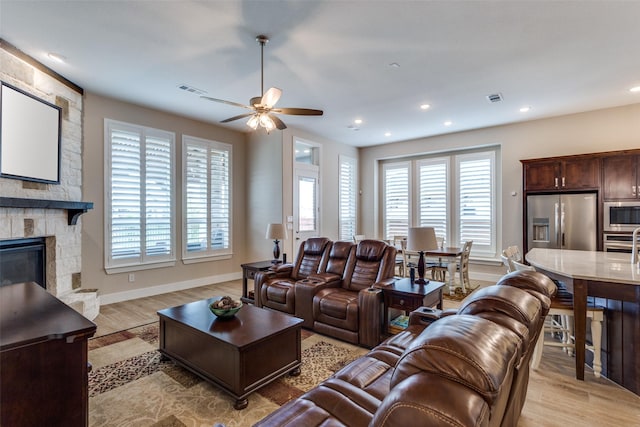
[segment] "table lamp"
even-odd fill
[[[414,283],[423,284],[429,283],[424,279],[425,271],[424,251],[435,249],[439,248],[438,247],[435,231],[433,227],[414,227],[408,229],[407,244],[407,251],[419,252],[418,269],[418,278]]]
[[[265,239],[274,239],[273,258],[272,263],[278,263],[280,255],[279,240],[287,239],[287,234],[285,226],[282,224],[276,223],[268,224]]]

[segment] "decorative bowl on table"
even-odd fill
[[[210,311],[215,315],[220,318],[230,318],[234,317],[237,312],[241,309],[243,305],[240,300],[235,300],[228,296],[224,296],[212,302],[209,306]]]

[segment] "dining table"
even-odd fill
[[[450,295],[454,295],[456,287],[455,282],[455,276],[457,269],[457,267],[463,253],[463,247],[448,246],[450,247],[441,247],[434,249],[425,250],[424,253],[425,258],[437,258],[439,263],[447,265],[447,270],[449,274],[447,281]],[[460,286],[462,289],[463,293],[466,293],[465,285],[462,279]],[[418,256],[419,252],[408,252],[407,256]],[[425,260],[427,265],[431,260]]]

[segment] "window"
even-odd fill
[[[449,182],[448,178],[449,164],[449,158],[437,158],[417,161],[418,175],[418,226],[433,226],[437,236],[446,238],[448,229],[449,207],[448,197],[449,191]]]
[[[384,216],[383,220],[384,224],[384,239],[392,239],[397,235],[407,235],[410,222],[409,214],[410,200],[409,174],[410,162],[400,162],[398,163],[388,163],[383,166],[383,186]]]
[[[184,187],[183,216],[184,220],[183,235],[183,259],[190,259],[231,255],[231,220],[232,216],[231,207],[231,173],[232,149],[231,145],[183,135],[183,183]]]
[[[339,238],[342,240],[352,240],[353,236],[357,233],[357,161],[353,158],[341,155],[339,158]]]
[[[488,153],[476,153],[456,156],[457,165],[458,199],[459,235],[458,242],[473,240],[473,247],[485,252],[495,252],[496,246],[495,213],[494,168],[495,160],[494,152]]]
[[[461,246],[466,240],[473,240],[473,251],[476,256],[496,257],[497,238],[495,162],[497,150],[484,150],[486,151],[452,153],[448,155],[426,156],[409,160],[384,162],[382,166],[383,206],[383,237],[390,240],[395,235],[407,235],[409,226],[430,226],[435,228],[437,236],[441,236],[452,245]]]
[[[107,178],[105,196],[105,219],[106,233],[105,266],[107,270],[122,267],[129,269],[137,266],[175,261],[175,214],[174,210],[175,162],[175,135],[170,132],[105,119],[105,169]]]

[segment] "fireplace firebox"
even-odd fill
[[[42,287],[46,289],[46,250],[44,238],[20,238],[22,239],[0,240],[0,286],[24,282],[36,282]]]

